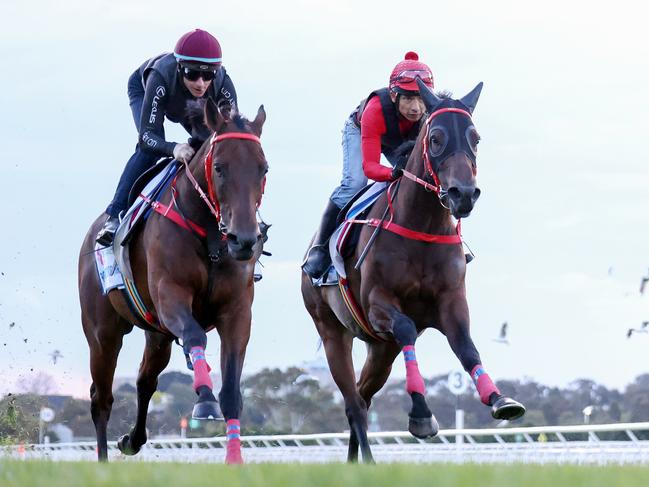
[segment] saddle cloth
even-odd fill
[[[339,215],[340,224],[329,239],[329,248],[332,264],[325,274],[320,279],[312,280],[314,287],[337,285],[339,284],[339,277],[346,278],[346,274],[344,266],[344,258],[350,254],[356,241],[362,226],[351,223],[349,221],[360,217],[371,208],[373,204],[378,198],[388,187],[390,183],[384,182],[375,182],[357,193],[347,206],[341,210],[344,214],[342,220]]]
[[[358,218],[364,213],[369,210],[382,193],[389,187],[389,182],[377,182],[372,184],[370,188],[361,194],[348,211],[342,224],[335,230],[330,239],[329,244],[329,249],[332,261],[332,265],[339,276],[346,279],[346,273],[344,265],[344,260],[347,244],[352,242],[352,229],[359,229],[363,226],[350,222]]]
[[[149,201],[154,200],[163,191],[177,171],[178,165],[177,161],[167,162],[164,169],[157,168],[159,172],[147,183],[123,217],[118,228],[112,247],[104,247],[95,243],[95,259],[98,273],[104,295],[113,289],[124,289],[125,285],[124,280],[125,276],[131,279],[130,265],[128,265],[128,255],[124,261],[123,250],[129,248],[122,244],[124,239],[138,222],[146,220],[151,211]],[[165,161],[160,163],[164,165]]]
[[[176,174],[180,163],[177,161],[173,160],[166,163],[166,167],[162,170],[149,181],[122,218],[119,226],[116,232],[113,247],[116,261],[124,277],[128,280],[133,281],[129,258],[129,247],[127,243],[133,235],[136,228],[148,218],[152,211],[151,203],[157,199],[171,182]]]

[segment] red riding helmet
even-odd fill
[[[401,94],[416,94],[420,92],[416,80],[417,76],[432,90],[434,87],[433,76],[429,67],[425,64],[419,61],[418,54],[412,51],[405,53],[404,60],[396,65],[391,74],[389,84],[389,89],[394,92]]]
[[[174,51],[174,55],[181,65],[191,65],[195,68],[207,70],[213,70],[221,65],[222,59],[222,52],[221,47],[217,39],[209,33],[200,29],[196,29],[183,35],[176,44]]]

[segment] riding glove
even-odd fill
[[[181,162],[186,163],[190,161],[193,156],[195,152],[189,144],[179,143],[175,145],[173,151],[173,155],[175,159]]]

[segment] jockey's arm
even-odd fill
[[[161,156],[172,156],[176,143],[166,141],[164,135],[164,119],[169,96],[168,89],[164,80],[157,72],[152,71],[147,80],[146,85],[140,124],[139,145],[142,150],[158,154]]]
[[[392,180],[392,169],[384,166],[380,164],[381,150],[381,137],[386,131],[385,124],[380,104],[376,102],[372,103],[376,99],[378,102],[378,97],[374,97],[367,105],[363,113],[361,120],[361,146],[363,171],[368,178],[379,182]]]

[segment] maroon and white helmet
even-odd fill
[[[200,29],[196,29],[183,35],[176,44],[174,51],[174,55],[181,65],[191,65],[196,69],[214,70],[221,66],[222,60],[222,52],[221,47],[217,39],[209,33]]]

